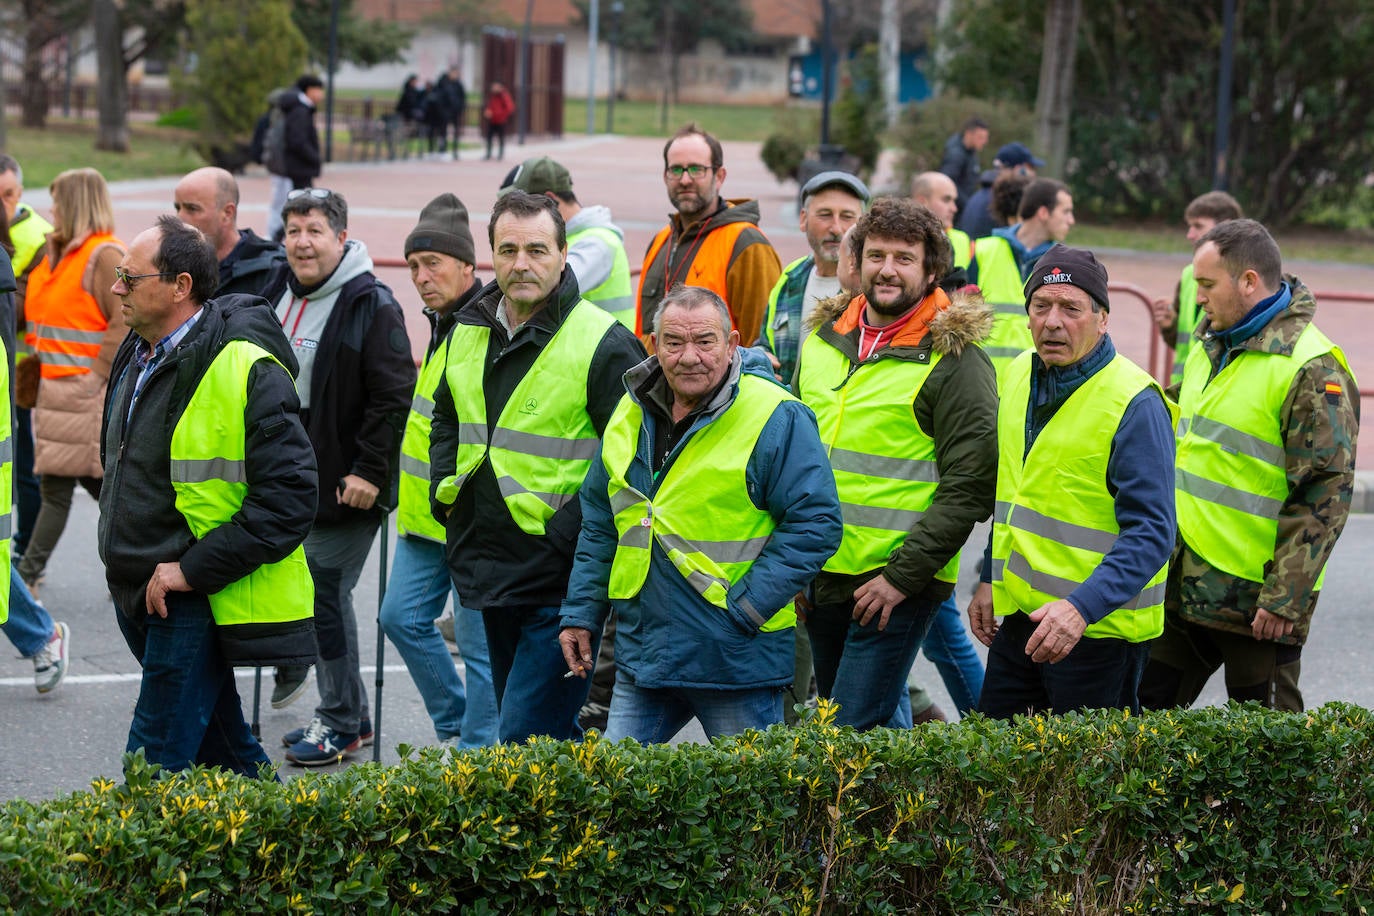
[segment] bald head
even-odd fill
[[[957,210],[957,187],[951,178],[941,172],[929,171],[917,175],[912,181],[912,197],[915,202],[927,208],[938,217],[946,229],[952,227]]]
[[[174,205],[176,213],[184,222],[199,229],[214,247],[218,258],[222,260],[230,254],[238,241],[237,214],[239,191],[233,175],[222,168],[206,167],[192,171],[179,182],[174,192]]]

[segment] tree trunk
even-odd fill
[[[937,0],[937,7],[934,37],[934,71],[937,77],[931,84],[931,91],[933,96],[939,96],[944,90],[943,81],[940,77],[950,57],[948,46],[945,40],[945,32],[952,14],[954,5],[953,0]]]
[[[42,129],[46,126],[46,115],[48,111],[48,87],[43,70],[43,49],[50,39],[50,26],[47,15],[40,13],[30,19],[26,32],[22,74],[21,103],[21,123],[26,127]]]
[[[1082,0],[1049,0],[1046,9],[1042,60],[1036,106],[1036,143],[1047,163],[1047,174],[1062,176],[1066,167],[1071,113],[1078,26],[1081,19]]]
[[[881,80],[886,121],[888,125],[895,123],[899,110],[900,82],[900,54],[901,32],[899,0],[882,0],[879,28],[879,71]]]
[[[123,32],[118,8],[113,0],[95,0],[92,6],[93,22],[97,52],[99,129],[95,145],[97,149],[124,152],[130,150],[127,118],[127,76],[124,63]]]
[[[661,59],[664,67],[662,105],[660,119],[661,133],[668,133],[671,103],[676,100],[676,74],[677,66],[676,59],[677,51],[673,39],[674,3],[670,0],[664,4],[663,34]]]

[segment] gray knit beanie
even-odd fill
[[[416,251],[433,251],[449,255],[469,264],[476,264],[474,241],[469,225],[467,207],[452,193],[444,193],[433,199],[422,209],[418,223],[406,239],[404,253],[406,257]]]

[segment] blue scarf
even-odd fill
[[[1215,336],[1222,348],[1217,372],[1228,364],[1231,351],[1245,341],[1259,334],[1273,319],[1290,305],[1292,298],[1291,289],[1285,280],[1276,293],[1256,304],[1241,321],[1224,331],[1216,332]]]

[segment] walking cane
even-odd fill
[[[379,563],[379,591],[378,596],[375,694],[373,762],[380,762],[382,725],[382,699],[384,676],[385,635],[380,614],[387,587],[387,565],[388,535],[390,512],[384,516],[381,528]]]
[[[250,730],[253,736],[257,739],[261,740],[260,723],[260,708],[262,677],[262,667],[255,667],[254,695],[253,700],[253,715]]]

